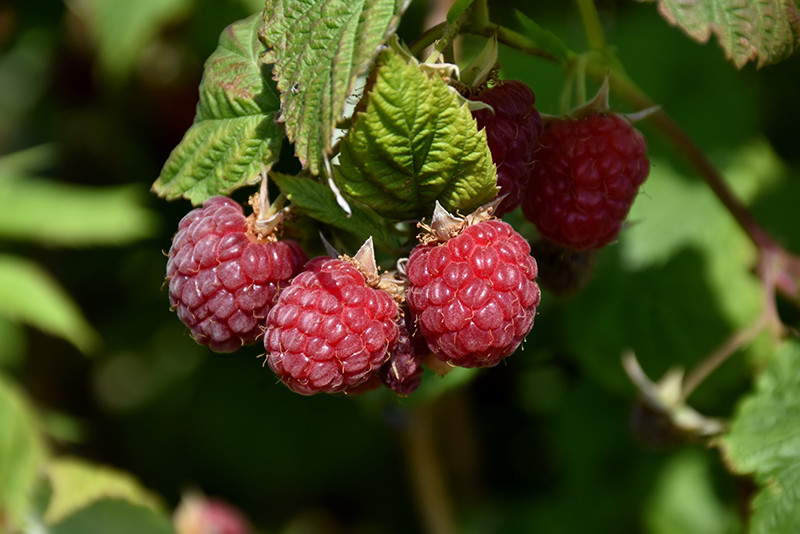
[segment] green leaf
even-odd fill
[[[120,499],[130,503],[146,507],[156,512],[161,511],[161,504],[158,498],[140,485],[130,474],[114,469],[96,465],[74,458],[59,458],[51,461],[47,468],[52,490],[52,495],[44,517],[45,523],[54,524],[97,501],[104,499]]]
[[[650,377],[659,377],[672,365],[691,367],[703,359],[734,331],[750,324],[763,308],[763,288],[751,269],[757,257],[755,248],[711,190],[702,182],[684,177],[665,160],[653,158],[650,174],[628,217],[628,227],[622,230],[619,242],[600,252],[596,275],[585,291],[570,300],[564,319],[567,343],[586,371],[610,388],[624,392],[631,386],[619,363],[622,352],[632,349]],[[719,165],[743,201],[747,202],[775,185],[780,175],[773,152],[761,142],[736,148],[736,155]],[[718,371],[693,395],[699,404],[715,402],[715,387],[724,388],[726,376],[733,383],[742,379],[747,372],[743,358],[736,358]],[[537,328],[552,320],[543,317]]]
[[[128,186],[99,188],[73,185],[38,179],[0,179],[0,205],[5,206],[0,212],[0,238],[38,242],[49,245],[72,246],[117,245],[151,236],[157,228],[157,216],[143,206],[141,191],[138,187]]]
[[[452,24],[473,4],[474,0],[456,0],[450,8],[447,14],[446,19],[448,23]]]
[[[692,532],[708,534],[731,534],[741,531],[735,510],[725,504],[715,490],[712,472],[712,459],[707,451],[703,451],[698,448],[688,448],[673,455],[664,464],[654,482],[654,487],[645,511],[646,532],[653,534],[671,534],[679,532]]]
[[[374,88],[368,96],[366,111],[358,114],[351,130],[342,142],[339,163],[334,169],[334,179],[344,195],[364,204],[383,216],[396,219],[409,219],[431,216],[436,199],[449,211],[467,213],[496,196],[496,172],[486,140],[485,130],[478,131],[469,109],[449,87],[437,76],[430,77],[392,51],[387,50],[380,56]]]
[[[114,78],[121,78],[128,75],[134,68],[142,52],[157,36],[161,28],[170,21],[188,13],[191,4],[191,0],[139,0],[135,2],[110,2],[106,0],[82,0],[68,2],[88,23],[88,28],[94,39],[102,68]]]
[[[92,352],[98,343],[98,335],[85,319],[76,305],[67,293],[43,270],[37,264],[12,255],[0,255],[0,314],[14,320],[27,323],[51,334],[64,338],[84,352]]]
[[[704,0],[689,2],[678,0],[638,0],[643,1],[657,1],[659,13],[671,24],[678,27],[693,39],[701,43],[707,42],[712,34],[716,35],[728,58],[740,69],[749,61],[756,61],[759,68],[786,58],[800,45],[800,9],[794,0],[755,0],[747,2],[736,0]]]
[[[302,163],[309,168],[312,174],[319,174],[322,160],[331,150],[331,140],[336,123],[342,118],[347,98],[355,89],[356,79],[367,71],[382,44],[395,29],[408,0],[267,0],[264,12],[264,25],[260,36],[270,50],[263,59],[268,63],[274,63],[274,75],[281,93],[281,119],[285,124],[288,137],[295,145],[295,153]]]
[[[294,206],[307,215],[321,222],[352,233],[365,241],[368,237],[372,236],[378,248],[393,249],[390,235],[383,223],[376,217],[371,217],[366,211],[362,210],[356,205],[351,205],[352,214],[350,216],[338,205],[335,195],[331,189],[309,177],[300,177],[290,176],[278,173],[270,173],[270,179],[274,181]]]
[[[2,518],[6,513],[12,525],[20,525],[31,503],[40,462],[44,454],[44,448],[31,410],[24,398],[11,383],[0,374],[0,528],[3,524]]]
[[[180,143],[170,155],[153,187],[156,193],[169,199],[184,197],[199,205],[211,196],[229,193],[239,187],[255,183],[262,168],[268,170],[277,159],[283,135],[281,127],[275,121],[280,104],[276,88],[260,58],[265,49],[258,40],[259,16],[255,15],[230,25],[221,35],[218,47],[207,60],[199,90],[200,98],[194,122]]]
[[[133,504],[124,500],[110,499],[102,499],[68,517],[63,521],[49,528],[48,534],[176,534],[168,517],[149,508]]]
[[[534,21],[519,10],[515,10],[516,16],[525,29],[525,35],[531,39],[540,48],[548,52],[562,64],[566,63],[571,52],[564,42],[555,34],[541,27]]]
[[[800,341],[793,339],[786,342],[773,354],[765,371],[759,376],[755,390],[741,402],[731,423],[730,430],[720,442],[727,463],[736,474],[753,474],[760,488],[751,505],[753,513],[750,519],[750,533],[755,534],[776,534],[800,532],[800,516],[797,512],[800,507],[800,403]]]
[[[43,144],[0,156],[0,182],[11,179],[32,175],[47,168],[56,162],[57,145],[53,144]]]

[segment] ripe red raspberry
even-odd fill
[[[616,239],[641,185],[649,174],[649,161],[646,155],[646,140],[623,115],[611,113],[594,113],[584,117],[557,119],[547,123],[539,140],[540,144],[523,205],[523,214],[535,224],[542,236],[560,245],[577,250],[601,248]]]
[[[299,244],[291,240],[273,241],[260,239],[248,229],[248,223],[240,205],[226,197],[218,196],[209,199],[203,206],[188,213],[180,222],[168,255],[167,274],[171,306],[177,311],[178,316],[189,328],[195,340],[218,352],[231,352],[260,338],[263,332],[263,323],[280,287],[288,282],[298,272],[307,259]]]
[[[351,262],[329,257],[319,257],[309,261],[305,268],[280,295],[268,318],[264,341],[269,365],[281,380],[292,390],[303,395],[352,391],[370,379],[387,360],[398,336],[398,305],[386,291],[368,286],[364,275]]]
[[[500,189],[498,195],[508,195],[496,209],[494,215],[500,216],[513,210],[521,203],[534,159],[534,154],[542,127],[542,119],[534,106],[535,96],[532,90],[524,83],[514,80],[507,80],[470,98],[491,105],[494,111],[485,109],[473,111],[479,129],[485,128],[489,147],[497,170],[497,184]]]
[[[499,220],[492,219],[467,225],[459,234],[441,243],[419,244],[412,252],[406,265],[409,287],[406,301],[418,320],[418,325],[431,350],[442,360],[463,367],[486,367],[495,365],[514,352],[531,329],[540,299],[540,290],[536,283],[537,267],[527,242],[508,224]]]

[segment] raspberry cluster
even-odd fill
[[[505,195],[504,199],[495,209],[495,215],[500,216],[514,210],[522,201],[534,160],[534,154],[542,128],[542,119],[535,107],[535,96],[530,87],[516,80],[507,80],[471,97],[472,100],[483,102],[491,106],[493,110],[485,109],[476,110],[472,112],[479,129],[485,129],[488,143],[497,171],[497,184],[499,188],[499,196]]]
[[[615,240],[649,168],[644,138],[625,116],[607,112],[602,91],[590,104],[565,117],[548,120],[543,130],[532,90],[520,82],[506,81],[473,97],[493,108],[473,111],[479,127],[484,128],[497,170],[500,197],[464,217],[451,215],[437,203],[430,225],[419,224],[424,230],[394,271],[379,273],[370,238],[355,256],[316,257],[309,261],[299,243],[277,237],[285,208],[265,206],[266,181],[251,202],[256,213],[247,218],[239,205],[227,197],[214,197],[182,218],[170,249],[167,270],[170,303],[197,342],[226,353],[262,339],[268,366],[289,389],[300,394],[334,393],[357,394],[382,384],[399,395],[408,395],[421,384],[424,366],[442,375],[453,367],[493,367],[517,350],[532,328],[541,297],[540,283],[557,295],[568,295],[583,288],[591,275],[596,250]],[[532,247],[511,225],[497,218],[521,204],[525,216],[535,224],[543,238]]]

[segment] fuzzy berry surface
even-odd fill
[[[530,246],[509,224],[498,220],[488,220],[468,226],[458,235],[440,244],[420,244],[413,250],[406,265],[406,272],[409,279],[407,302],[431,351],[444,361],[463,367],[492,367],[514,352],[531,329],[540,299],[540,291],[536,281],[537,265],[530,253]]]
[[[599,249],[616,239],[639,190],[649,173],[649,162],[645,137],[624,117],[617,114],[597,114],[578,119],[558,119],[548,122],[540,139],[540,146],[522,207],[525,217],[535,224],[542,236],[557,244],[577,250]]]
[[[500,189],[498,195],[508,195],[495,210],[495,216],[500,216],[513,210],[521,204],[533,162],[539,136],[543,129],[541,116],[535,107],[535,96],[532,90],[524,83],[514,80],[506,80],[501,84],[485,90],[470,98],[488,104],[495,110],[477,110],[472,112],[479,129],[485,129],[488,143],[497,171],[497,184]]]
[[[269,366],[290,389],[303,395],[344,392],[356,389],[373,377],[387,360],[395,345],[398,335],[398,305],[386,291],[369,287],[363,274],[352,264],[342,259],[319,257],[309,261],[305,268],[280,295],[268,318],[264,342]]]
[[[197,342],[219,352],[232,352],[244,345],[256,342],[262,336],[265,320],[280,288],[299,272],[307,258],[301,247],[295,241],[287,240],[262,242],[248,232],[247,220],[240,205],[225,196],[211,197],[202,207],[193,210],[184,216],[174,237],[168,254],[167,273],[170,303]]]

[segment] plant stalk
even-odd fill
[[[409,466],[410,481],[426,531],[430,534],[458,534],[458,529],[453,504],[448,491],[442,463],[438,457],[433,414],[434,403],[425,403],[411,410],[410,417],[402,431],[403,443]]]

